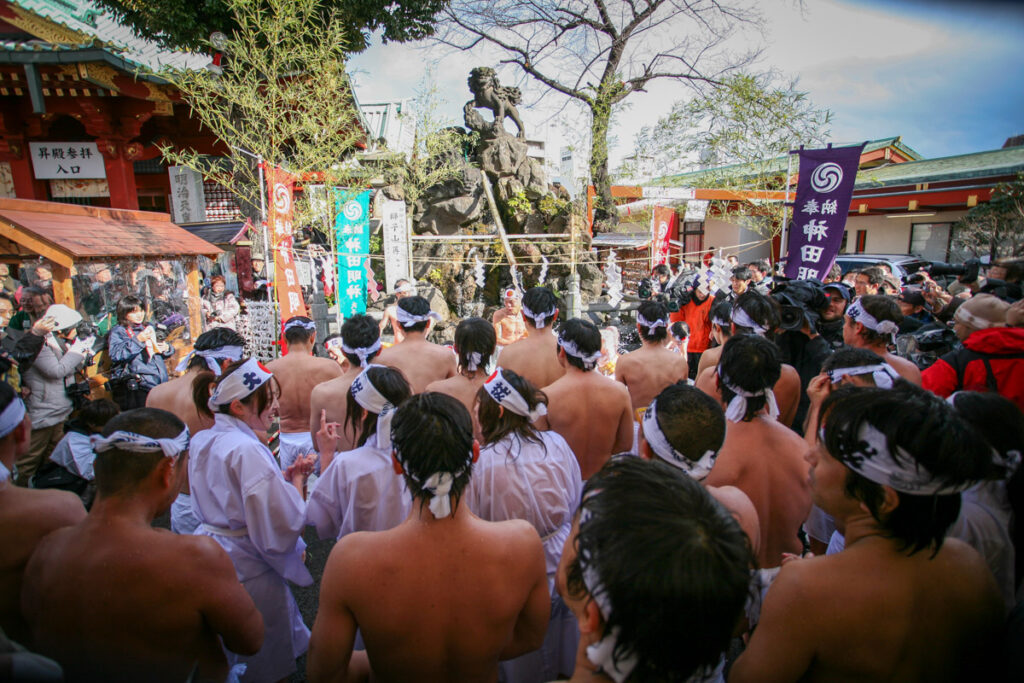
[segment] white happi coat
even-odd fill
[[[264,647],[253,657],[241,657],[228,652],[229,664],[247,663],[248,669],[242,681],[275,681],[295,671],[295,659],[307,650],[309,634],[285,580],[304,586],[312,584],[312,578],[303,561],[304,542],[301,537],[305,524],[305,504],[299,492],[283,478],[280,468],[270,452],[248,425],[234,417],[217,413],[213,427],[191,437],[189,473],[193,511],[201,524],[195,533],[210,536],[224,548],[232,560],[237,574],[263,615],[265,630]]]
[[[391,451],[376,447],[376,435],[372,435],[365,445],[350,451],[337,453],[310,493],[306,511],[306,523],[315,527],[321,539],[338,538],[357,531],[381,531],[393,528],[405,520],[411,507],[411,499],[403,476],[394,473],[391,460]]]

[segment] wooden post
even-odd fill
[[[515,276],[515,270],[517,266],[510,242],[506,233],[494,199],[489,179],[486,173],[481,173],[483,182],[482,183],[486,198],[493,217],[510,266]],[[513,282],[514,287],[518,288],[518,282]]]
[[[70,268],[64,266],[50,261],[47,265],[51,270],[53,277],[53,282],[54,302],[58,304],[64,304],[75,310],[76,307],[74,298]]]
[[[198,259],[193,256],[184,261],[187,272],[186,278],[188,293],[187,301],[191,336],[191,343],[194,344],[196,339],[202,332],[201,297],[198,264]]]

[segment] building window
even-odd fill
[[[908,253],[933,261],[948,261],[952,232],[952,223],[913,223],[911,227],[909,248]]]
[[[840,254],[846,253],[847,249],[848,235],[848,231],[844,230],[844,231],[839,251]]]
[[[683,221],[683,242],[684,260],[695,261],[699,260],[704,248],[704,221]]]
[[[866,238],[867,230],[857,230],[856,246],[855,253],[864,253],[866,248]]]

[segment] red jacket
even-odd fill
[[[1024,411],[1024,328],[992,328],[973,332],[963,343],[964,348],[946,354],[922,373],[924,387],[943,397],[947,397],[958,390],[989,391],[989,377],[984,360],[988,359],[999,394],[1013,401]],[[962,368],[962,382],[958,376],[957,366]]]

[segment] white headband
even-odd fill
[[[873,365],[838,368],[826,371],[831,383],[836,384],[844,377],[871,374],[876,386],[880,388],[888,389],[892,388],[894,380],[899,378],[898,374],[887,362]]]
[[[415,293],[416,290],[415,286],[408,282],[406,282],[400,286],[395,289],[394,294],[407,293]]]
[[[439,322],[442,320],[440,314],[431,311],[423,315],[414,315],[406,311],[400,305],[396,307],[396,317],[400,325],[404,328],[432,319]]]
[[[283,330],[286,332],[291,329],[298,327],[301,327],[307,331],[316,332],[316,324],[313,320],[306,321],[296,318],[294,318],[285,323]]]
[[[478,352],[470,352],[467,364],[466,369],[471,372],[478,370],[483,360],[482,354]]]
[[[10,480],[11,474],[10,470],[0,461],[0,488],[6,487],[9,480]]]
[[[732,384],[719,365],[717,373],[723,386],[731,390],[735,395],[726,408],[726,419],[737,423],[743,420],[747,411],[747,399],[756,397],[765,396],[769,416],[776,419],[780,414],[777,402],[771,387],[754,392],[749,392]]]
[[[21,398],[16,396],[0,414],[0,438],[4,438],[14,430],[17,426],[23,422],[26,412],[25,404]]]
[[[634,651],[617,657],[615,652],[621,632],[620,627],[616,626],[606,630],[601,640],[587,647],[586,654],[588,659],[602,673],[611,678],[617,683],[622,683],[627,680],[638,664],[638,657]],[[610,618],[612,607],[610,599],[588,553],[581,553],[578,559],[582,570],[583,582],[589,594],[597,605],[605,623]],[[592,515],[589,508],[583,507],[580,512],[579,527],[582,528]]]
[[[600,349],[592,354],[586,354],[577,348],[574,342],[559,337],[557,343],[567,354],[581,360],[588,371],[594,368],[601,355]]]
[[[723,319],[716,316],[712,316],[711,321],[714,324],[718,325],[720,328],[727,329],[731,326],[731,319]]]
[[[650,334],[656,327],[668,327],[668,322],[664,319],[660,319],[653,321],[648,321],[643,315],[638,312],[637,315],[637,323],[642,326],[648,328]]]
[[[220,347],[198,351],[193,349],[175,368],[175,372],[183,372],[187,367],[189,363],[194,356],[198,356],[204,359],[209,369],[213,372],[215,376],[220,376],[222,371],[218,361],[223,360],[236,361],[240,360],[244,353],[243,347],[232,345],[226,345]]]
[[[522,314],[534,321],[535,328],[542,329],[546,326],[546,318],[555,315],[557,312],[557,306],[544,313],[535,313],[524,304],[521,307]]]
[[[528,418],[529,422],[535,422],[542,416],[547,415],[547,406],[543,403],[538,403],[535,408],[531,411],[526,400],[504,377],[500,367],[484,382],[484,387],[490,397],[501,406],[515,414]]]
[[[953,314],[953,318],[955,321],[978,330],[988,329],[995,327],[1005,327],[1005,323],[999,323],[986,320],[972,314],[961,305]]]
[[[189,430],[186,426],[175,438],[157,438],[126,431],[116,431],[107,437],[95,434],[90,437],[92,448],[95,453],[102,453],[112,449],[134,452],[162,452],[165,457],[175,459],[183,452],[188,450],[190,438]]]
[[[707,477],[711,470],[717,457],[717,452],[710,450],[706,451],[699,460],[693,461],[675,449],[668,441],[660,427],[657,419],[655,398],[644,413],[643,422],[643,436],[654,453],[663,460],[681,470],[694,480],[700,481]]]
[[[846,453],[841,453],[839,458],[845,466],[876,484],[888,486],[902,493],[923,496],[956,494],[968,489],[975,485],[978,481],[969,481],[954,485],[946,485],[914,459],[910,453],[898,446],[895,451],[898,459],[890,451],[886,435],[866,421],[861,427],[856,438],[856,450]],[[825,440],[825,431],[822,427],[819,431],[819,438],[823,444]]]
[[[759,336],[763,336],[767,333],[768,329],[754,321],[752,317],[744,310],[740,307],[734,305],[730,314],[731,322],[739,326],[753,329],[754,333]]]
[[[438,472],[431,475],[420,487],[431,493],[429,508],[436,519],[443,519],[451,515],[450,492],[456,477],[462,476],[464,469],[455,473],[445,472]],[[406,467],[406,473],[413,481],[420,483],[419,478],[408,472]]]
[[[213,393],[208,400],[207,404],[211,411],[216,411],[219,406],[228,405],[234,400],[244,399],[265,383],[272,377],[272,373],[261,365],[258,360],[251,358],[219,381]]]
[[[344,344],[341,337],[333,337],[324,341],[325,350],[335,349],[341,347],[344,352]],[[349,352],[351,353],[355,351],[354,350]]]
[[[341,346],[342,352],[357,356],[360,361],[360,367],[367,367],[368,363],[367,358],[377,352],[381,349],[381,340],[378,338],[374,343],[367,347],[349,347],[342,341],[338,338],[338,342]]]
[[[350,390],[357,403],[364,409],[377,415],[376,430],[376,441],[378,449],[391,450],[391,423],[396,407],[374,386],[367,373],[372,368],[385,368],[386,366],[375,364],[367,365],[351,384]]]
[[[875,318],[862,307],[860,300],[857,300],[848,307],[845,314],[852,320],[861,324],[866,328],[883,335],[889,335],[894,343],[898,328],[895,322],[888,320],[879,321]]]

